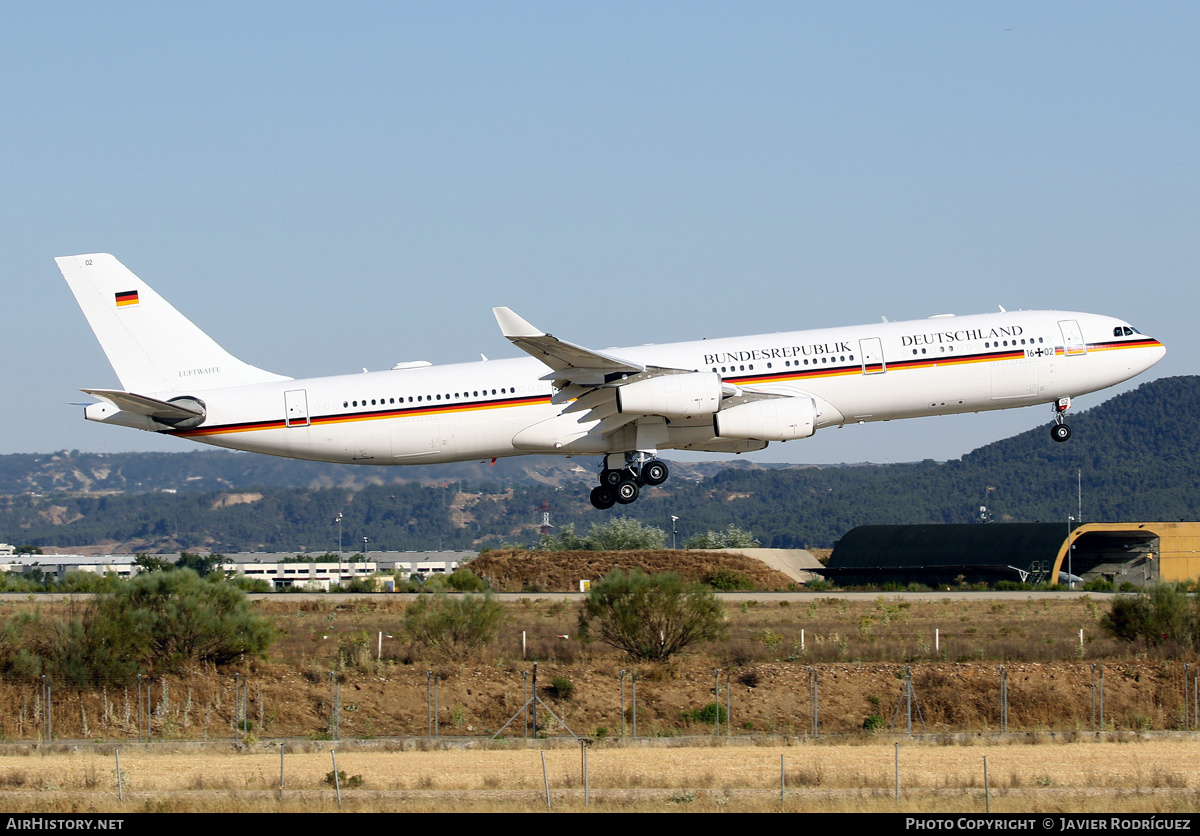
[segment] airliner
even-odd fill
[[[644,487],[662,485],[669,473],[660,451],[687,450],[727,454],[761,450],[770,443],[805,439],[824,427],[1047,404],[1053,409],[1052,440],[1062,442],[1072,435],[1063,415],[1076,397],[1121,383],[1149,369],[1165,355],[1165,346],[1115,317],[1068,311],[1007,311],[965,316],[941,315],[921,320],[598,350],[558,339],[503,306],[492,309],[503,336],[529,356],[436,366],[422,361],[400,363],[391,370],[298,380],[263,370],[233,357],[110,254],[88,254],[55,259],[120,381],[121,389],[82,389],[98,400],[83,409],[86,420],[124,426],[234,449],[307,460],[376,465],[405,465],[491,459],[528,454],[598,456],[598,483],[589,497],[598,510],[634,502]]]

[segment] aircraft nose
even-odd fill
[[[1149,339],[1149,345],[1140,353],[1142,361],[1139,373],[1150,368],[1162,360],[1166,353],[1166,346],[1156,339]]]

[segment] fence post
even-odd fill
[[[985,811],[990,815],[990,795],[988,775],[987,755],[983,756],[984,772],[985,798]]]
[[[895,744],[895,799],[898,804],[900,798],[900,779],[899,756],[899,744],[897,741]]]
[[[781,811],[785,810],[786,783],[785,760],[785,755],[781,754],[780,759],[780,793]]]
[[[818,709],[818,686],[816,673],[813,667],[809,666],[808,670],[809,676],[810,718],[810,734],[816,736],[819,732]]]
[[[1002,664],[999,668],[1001,683],[1001,733],[1007,733],[1008,717],[1008,700],[1007,677],[1007,670]]]
[[[635,740],[638,736],[637,731],[637,705],[636,690],[637,672],[633,671],[631,678],[632,702],[632,735]]]
[[[334,782],[337,795],[338,805],[341,806],[342,801],[340,789],[340,779],[337,767],[335,750],[331,750],[331,754],[333,769]]]

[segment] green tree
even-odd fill
[[[755,548],[760,545],[759,541],[748,531],[741,529],[731,523],[722,531],[711,530],[695,535],[687,540],[684,545],[686,549],[714,549]]]
[[[702,584],[685,585],[676,573],[664,573],[651,576],[638,571],[628,574],[616,569],[593,586],[582,605],[579,617],[579,635],[584,642],[599,641],[625,651],[637,660],[664,660],[698,642],[720,640],[726,636],[724,608],[710,588]]]
[[[175,561],[174,565],[179,568],[193,569],[202,579],[211,573],[223,561],[223,555],[212,553],[206,557],[186,552],[181,552],[179,559]]]
[[[143,553],[136,553],[133,564],[138,568],[141,573],[151,573],[167,571],[174,569],[175,565],[163,558]]]
[[[432,595],[424,595],[404,609],[404,629],[412,641],[428,649],[436,655],[445,658],[462,658],[494,640],[505,617],[502,605],[489,593],[482,596],[474,595],[448,596],[440,592]]]
[[[646,525],[632,518],[616,517],[605,523],[593,523],[585,537],[578,537],[573,523],[567,524],[556,534],[543,535],[541,547],[545,551],[611,551],[656,550],[665,548],[666,534],[662,529]]]

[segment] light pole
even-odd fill
[[[339,556],[343,553],[342,542],[342,530],[343,514],[339,512],[335,520],[339,527]]]
[[[1069,590],[1073,590],[1073,585],[1072,556],[1073,546],[1071,539],[1073,524],[1075,520],[1075,516],[1068,516],[1067,546]]]
[[[676,524],[679,519],[679,516],[671,515],[672,529],[672,550],[676,550],[676,535],[677,531]]]

